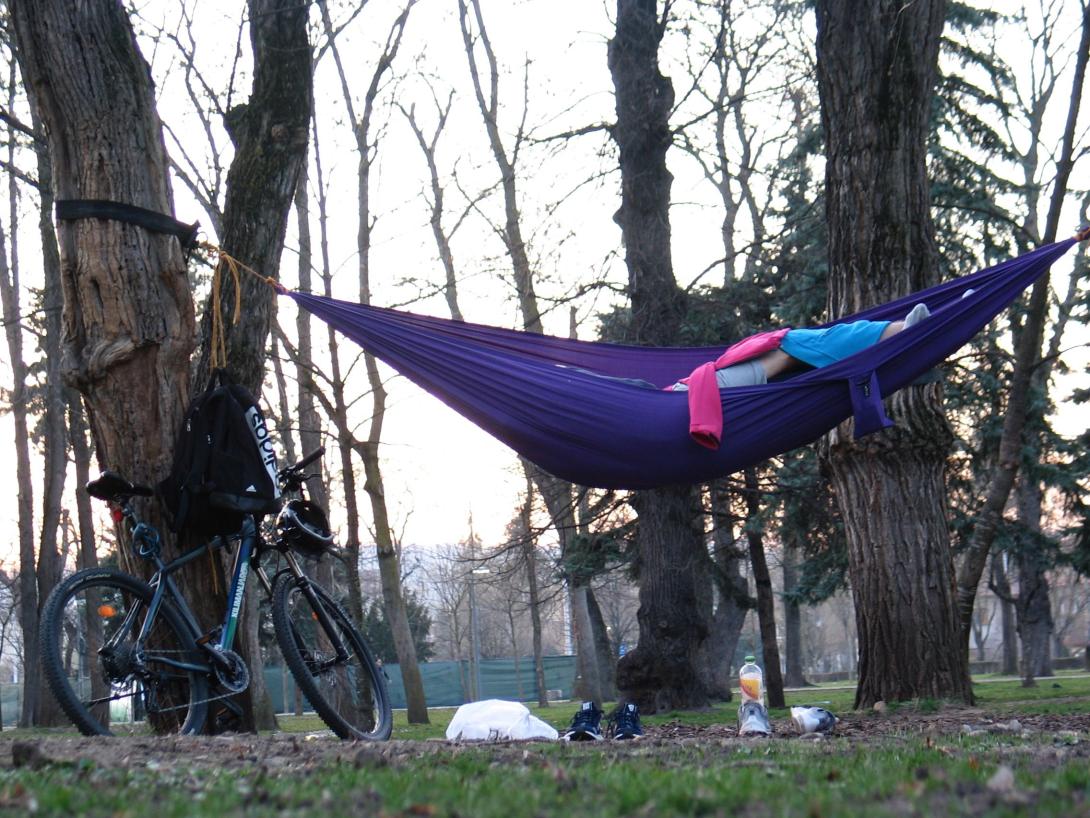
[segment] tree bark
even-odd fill
[[[993,553],[991,563],[991,577],[990,584],[997,597],[1000,606],[1002,637],[1001,670],[1002,675],[1014,676],[1019,672],[1016,616],[1006,569],[1004,565],[1004,555],[1000,553]]]
[[[659,70],[657,55],[666,22],[658,18],[656,0],[617,0],[616,31],[608,46],[608,62],[614,84],[617,120],[611,132],[618,147],[621,173],[621,205],[614,218],[623,232],[632,309],[629,341],[663,346],[675,342],[686,302],[672,272],[669,212],[672,177],[666,167],[666,154],[671,142],[669,119],[674,100],[673,84]],[[640,563],[639,645],[618,662],[617,682],[621,695],[651,714],[661,709],[704,707],[709,701],[698,671],[699,651],[708,631],[698,609],[692,571],[693,560],[706,559],[700,533],[693,523],[693,489],[675,487],[635,494],[632,502],[640,518],[637,534]]]
[[[38,608],[34,535],[33,485],[30,461],[28,414],[29,404],[26,385],[29,372],[22,351],[22,332],[18,266],[9,263],[4,230],[0,230],[0,294],[3,300],[3,316],[13,380],[10,398],[14,429],[15,467],[17,490],[16,506],[18,523],[19,557],[18,597],[19,619],[23,642],[23,689],[22,706],[18,723],[20,727],[32,727],[37,706],[40,673],[38,658]]]
[[[522,510],[522,527],[525,539],[523,545],[523,561],[526,572],[532,635],[532,647],[535,687],[539,707],[550,707],[547,693],[543,659],[541,605],[539,583],[537,569],[536,539],[532,534],[533,481],[528,465],[524,462],[524,473],[526,480],[526,498]]]
[[[1054,628],[1048,582],[1045,573],[1049,562],[1038,541],[1041,532],[1040,517],[1041,498],[1039,485],[1024,474],[1017,488],[1018,513],[1024,534],[1015,554],[1015,562],[1018,570],[1019,590],[1015,600],[1018,630],[1022,648],[1021,676],[1023,687],[1034,687],[1036,677],[1049,677],[1053,675],[1051,653]]]
[[[802,653],[802,622],[800,605],[785,597],[784,602],[784,639],[785,673],[784,683],[786,687],[802,687],[807,685],[803,670]],[[793,590],[797,582],[798,571],[797,562],[799,549],[786,542],[783,545],[783,561],[782,570],[784,594]]]
[[[58,231],[64,304],[64,345],[62,368],[66,381],[84,395],[99,462],[139,483],[151,484],[169,470],[174,438],[189,396],[188,358],[194,346],[193,308],[182,252],[176,239],[115,220],[62,221]],[[138,50],[122,5],[115,3],[72,4],[61,0],[26,2],[9,2],[21,67],[33,109],[46,134],[53,167],[54,193],[58,199],[104,199],[128,203],[170,215],[173,211],[166,156],[149,71]],[[142,518],[165,529],[157,503],[140,503]],[[120,558],[131,568],[137,568],[123,546]]]
[[[762,641],[763,673],[770,707],[784,707],[785,703],[777,634],[773,590],[765,553],[760,518],[760,502],[755,468],[746,468],[744,472],[747,511],[746,532],[757,598],[757,610]]]
[[[734,656],[747,613],[752,605],[746,578],[742,575],[742,566],[747,554],[737,546],[730,504],[730,494],[725,480],[711,484],[712,542],[711,567],[717,599],[710,623],[711,637],[704,641],[702,648],[702,670],[709,696],[724,701],[731,701],[733,697],[734,677]]]
[[[67,445],[67,401],[61,366],[63,293],[61,284],[60,261],[53,221],[52,169],[47,146],[42,140],[36,140],[34,145],[39,183],[39,232],[42,252],[43,286],[45,385],[43,393],[44,411],[42,419],[43,483],[41,529],[37,562],[37,601],[42,607],[63,575],[64,561],[58,550],[58,536],[62,510],[61,506],[68,468]],[[39,726],[58,726],[67,724],[68,720],[53,696],[40,696],[35,722]],[[13,184],[12,192],[13,214],[13,233],[15,193]],[[33,121],[36,132],[40,123]]]
[[[892,0],[876,0],[862,7],[847,0],[821,0],[816,4],[818,73],[826,147],[826,192],[830,247],[829,302],[832,315],[841,315],[932,284],[938,277],[937,253],[930,216],[926,155],[930,109],[946,0],[926,0],[908,5]],[[954,597],[954,571],[946,524],[943,470],[951,436],[941,408],[941,391],[932,385],[906,387],[888,403],[898,427],[852,442],[850,420],[826,437],[826,454],[846,527],[860,649],[860,678],[855,705],[860,708],[880,701],[927,697],[972,700],[966,651],[961,643]]]
[[[292,0],[250,0],[247,5],[254,62],[253,84],[248,102],[228,111],[224,122],[236,150],[227,179],[221,246],[232,256],[262,274],[272,274],[278,271],[288,217],[300,173],[305,162],[311,112],[313,107],[311,53],[307,29],[309,3]],[[200,386],[208,380],[214,362],[228,366],[234,377],[256,395],[264,382],[266,344],[275,309],[274,292],[262,279],[244,274],[237,292],[232,277],[223,275],[219,294],[221,309],[218,315],[210,296],[201,321],[201,353],[195,368],[195,382]],[[257,639],[258,613],[256,594],[249,594],[237,648],[253,670],[249,689],[240,696],[243,704],[242,730],[275,729],[275,716],[264,682],[260,647]],[[224,615],[221,594],[207,597],[198,615],[217,621]],[[225,359],[219,362],[212,324],[221,321]],[[237,320],[232,319],[237,301],[241,306]]]

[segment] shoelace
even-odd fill
[[[614,712],[611,716],[607,724],[607,731],[611,738],[620,733],[627,735],[636,735],[642,732],[638,713],[631,711],[627,708],[622,709]]]
[[[591,709],[578,711],[573,718],[569,732],[581,731],[590,732],[597,732],[599,722],[601,715],[600,711]]]

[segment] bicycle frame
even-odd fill
[[[239,547],[235,555],[225,617],[219,628],[219,639],[209,656],[214,662],[233,647],[246,587],[252,570],[267,594],[272,595],[272,582],[257,562],[265,544],[258,532],[253,516],[247,515],[237,535]],[[168,563],[164,563],[157,552],[146,555],[157,567],[149,582],[153,595],[136,640],[137,644],[144,644],[165,599],[169,598],[196,642],[207,649],[209,641],[176,585],[173,574],[205,553],[217,551],[228,546],[230,540],[220,536],[203,545],[194,547]],[[345,660],[349,655],[335,626],[311,588],[294,554],[287,550],[283,554],[287,562],[289,571],[302,583],[301,588],[313,605],[319,621],[337,656],[327,664]],[[197,664],[157,655],[157,662],[184,670],[209,674],[213,671],[209,664]],[[116,638],[129,631],[129,622],[119,630]]]

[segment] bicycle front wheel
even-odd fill
[[[43,609],[40,636],[41,660],[46,682],[66,714],[84,735],[111,735],[117,733],[195,733],[203,727],[207,710],[207,677],[196,668],[202,664],[200,650],[173,606],[162,604],[143,641],[139,639],[153,594],[151,587],[139,579],[110,568],[95,568],[77,572],[55,588]]]
[[[273,593],[273,618],[276,637],[288,667],[309,703],[335,734],[344,739],[386,740],[392,733],[392,713],[384,674],[363,638],[344,610],[313,582],[285,573],[277,579]]]

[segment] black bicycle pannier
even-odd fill
[[[238,530],[246,513],[260,516],[278,510],[281,504],[274,447],[263,415],[255,399],[245,388],[233,382],[224,370],[214,370],[208,388],[192,401],[177,437],[171,474],[158,485],[158,492],[172,518],[171,527],[175,532],[186,531],[202,535],[229,534]]]

